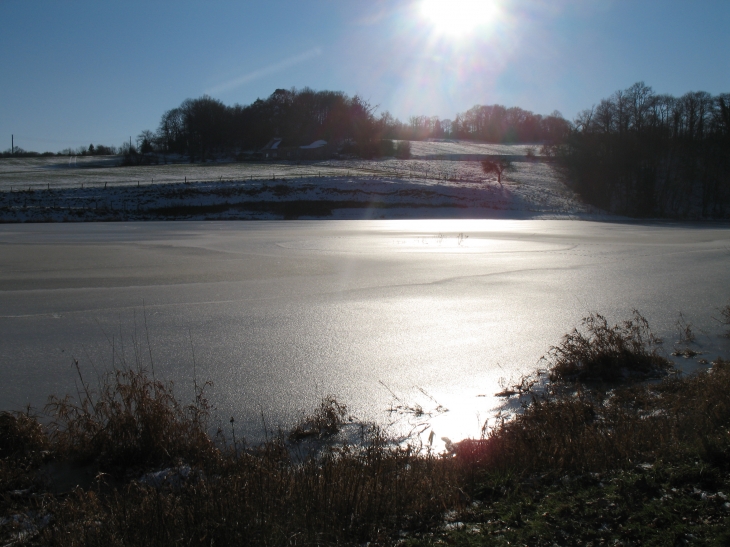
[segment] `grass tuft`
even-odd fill
[[[549,379],[554,382],[574,382],[613,383],[630,380],[643,380],[651,376],[665,373],[673,367],[668,360],[658,354],[657,350],[660,340],[653,335],[645,318],[634,309],[632,318],[611,327],[604,316],[597,314],[592,314],[582,320],[582,330],[576,329],[565,336],[561,344],[550,349],[547,358],[549,365]]]
[[[28,409],[24,412],[0,412],[0,509],[6,501],[7,492],[18,491],[23,491],[42,481],[34,472],[48,456],[48,450],[51,446],[45,430],[36,417]],[[0,520],[4,517],[0,513]]]
[[[321,439],[335,435],[340,431],[341,427],[347,423],[347,409],[346,405],[340,402],[333,396],[330,395],[322,399],[318,408],[310,415],[301,420],[290,432],[288,436],[290,441],[298,441],[307,438],[315,437]]]
[[[24,454],[41,451],[47,449],[49,443],[44,430],[34,415],[33,416],[29,409],[25,412],[10,412],[4,411],[0,412],[0,459],[15,457]]]
[[[98,393],[92,392],[85,383],[78,402],[69,396],[62,398],[51,396],[46,409],[53,419],[51,438],[60,456],[81,463],[96,463],[106,469],[156,465],[171,465],[180,458],[193,462],[208,458],[213,453],[214,446],[207,433],[208,429],[209,406],[200,389],[194,403],[186,406],[180,404],[173,394],[172,387],[149,377],[144,370],[116,369],[106,375]]]

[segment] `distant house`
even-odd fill
[[[308,145],[299,147],[300,151],[300,159],[323,159],[331,155],[332,149],[325,140],[318,140]]]
[[[282,146],[283,138],[275,137],[270,140],[265,146],[258,151],[256,155],[260,158],[266,160],[280,159],[284,160],[319,159],[323,159],[331,155],[331,149],[327,142],[323,140],[318,140],[308,145],[300,146]]]
[[[312,143],[312,144],[304,146],[300,146],[300,149],[304,150],[319,149],[324,147],[327,145],[327,141],[321,140],[317,140]]]
[[[265,159],[273,159],[279,157],[280,149],[280,145],[283,139],[281,138],[272,138],[264,147],[259,150],[259,154],[261,154],[261,157]]]

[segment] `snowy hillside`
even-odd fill
[[[113,158],[39,158],[0,160],[0,222],[180,219],[373,218],[451,218],[556,217],[596,215],[601,213],[584,204],[561,182],[553,166],[539,158],[528,161],[524,146],[492,145],[450,142],[413,142],[413,158],[408,160],[387,159],[375,160],[345,159],[309,163],[223,162],[200,164],[168,164],[134,167],[117,167]],[[478,161],[424,158],[446,153],[461,155],[508,155],[514,160],[499,185],[494,177],[484,175]]]

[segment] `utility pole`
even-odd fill
[[[14,155],[14,136],[15,135],[11,134],[11,155]]]

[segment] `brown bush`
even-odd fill
[[[56,449],[63,457],[82,462],[95,462],[104,467],[172,464],[179,458],[194,462],[215,455],[214,445],[207,434],[209,407],[202,390],[198,390],[195,403],[187,406],[181,405],[175,398],[171,387],[149,377],[144,370],[123,370],[115,369],[106,376],[98,393],[93,393],[85,383],[78,402],[68,396],[64,398],[51,397],[47,409],[53,419],[52,438]]]
[[[347,407],[330,394],[322,399],[318,408],[309,416],[304,417],[290,432],[288,436],[289,440],[296,441],[310,437],[322,438],[332,436],[339,432],[341,428],[347,421]]]
[[[556,390],[532,399],[523,412],[510,421],[497,426],[486,436],[486,442],[470,453],[469,458],[488,470],[510,470],[520,475],[541,472],[561,473],[570,472],[602,471],[621,468],[643,462],[677,458],[691,451],[704,457],[726,461],[730,451],[730,440],[727,433],[730,422],[730,362],[717,360],[709,371],[686,378],[669,378],[659,383],[619,387],[609,393],[580,391],[576,393]]]
[[[554,382],[578,381],[583,382],[615,382],[633,379],[643,380],[652,375],[664,373],[672,368],[671,362],[657,353],[657,347],[660,341],[651,333],[647,320],[634,310],[632,319],[610,327],[605,317],[598,314],[592,314],[582,320],[582,330],[575,329],[565,336],[561,344],[550,349],[547,356],[550,380]]]
[[[43,428],[36,417],[29,412],[13,412],[1,411],[0,416],[0,459],[11,457],[30,452],[47,449],[48,441]]]

